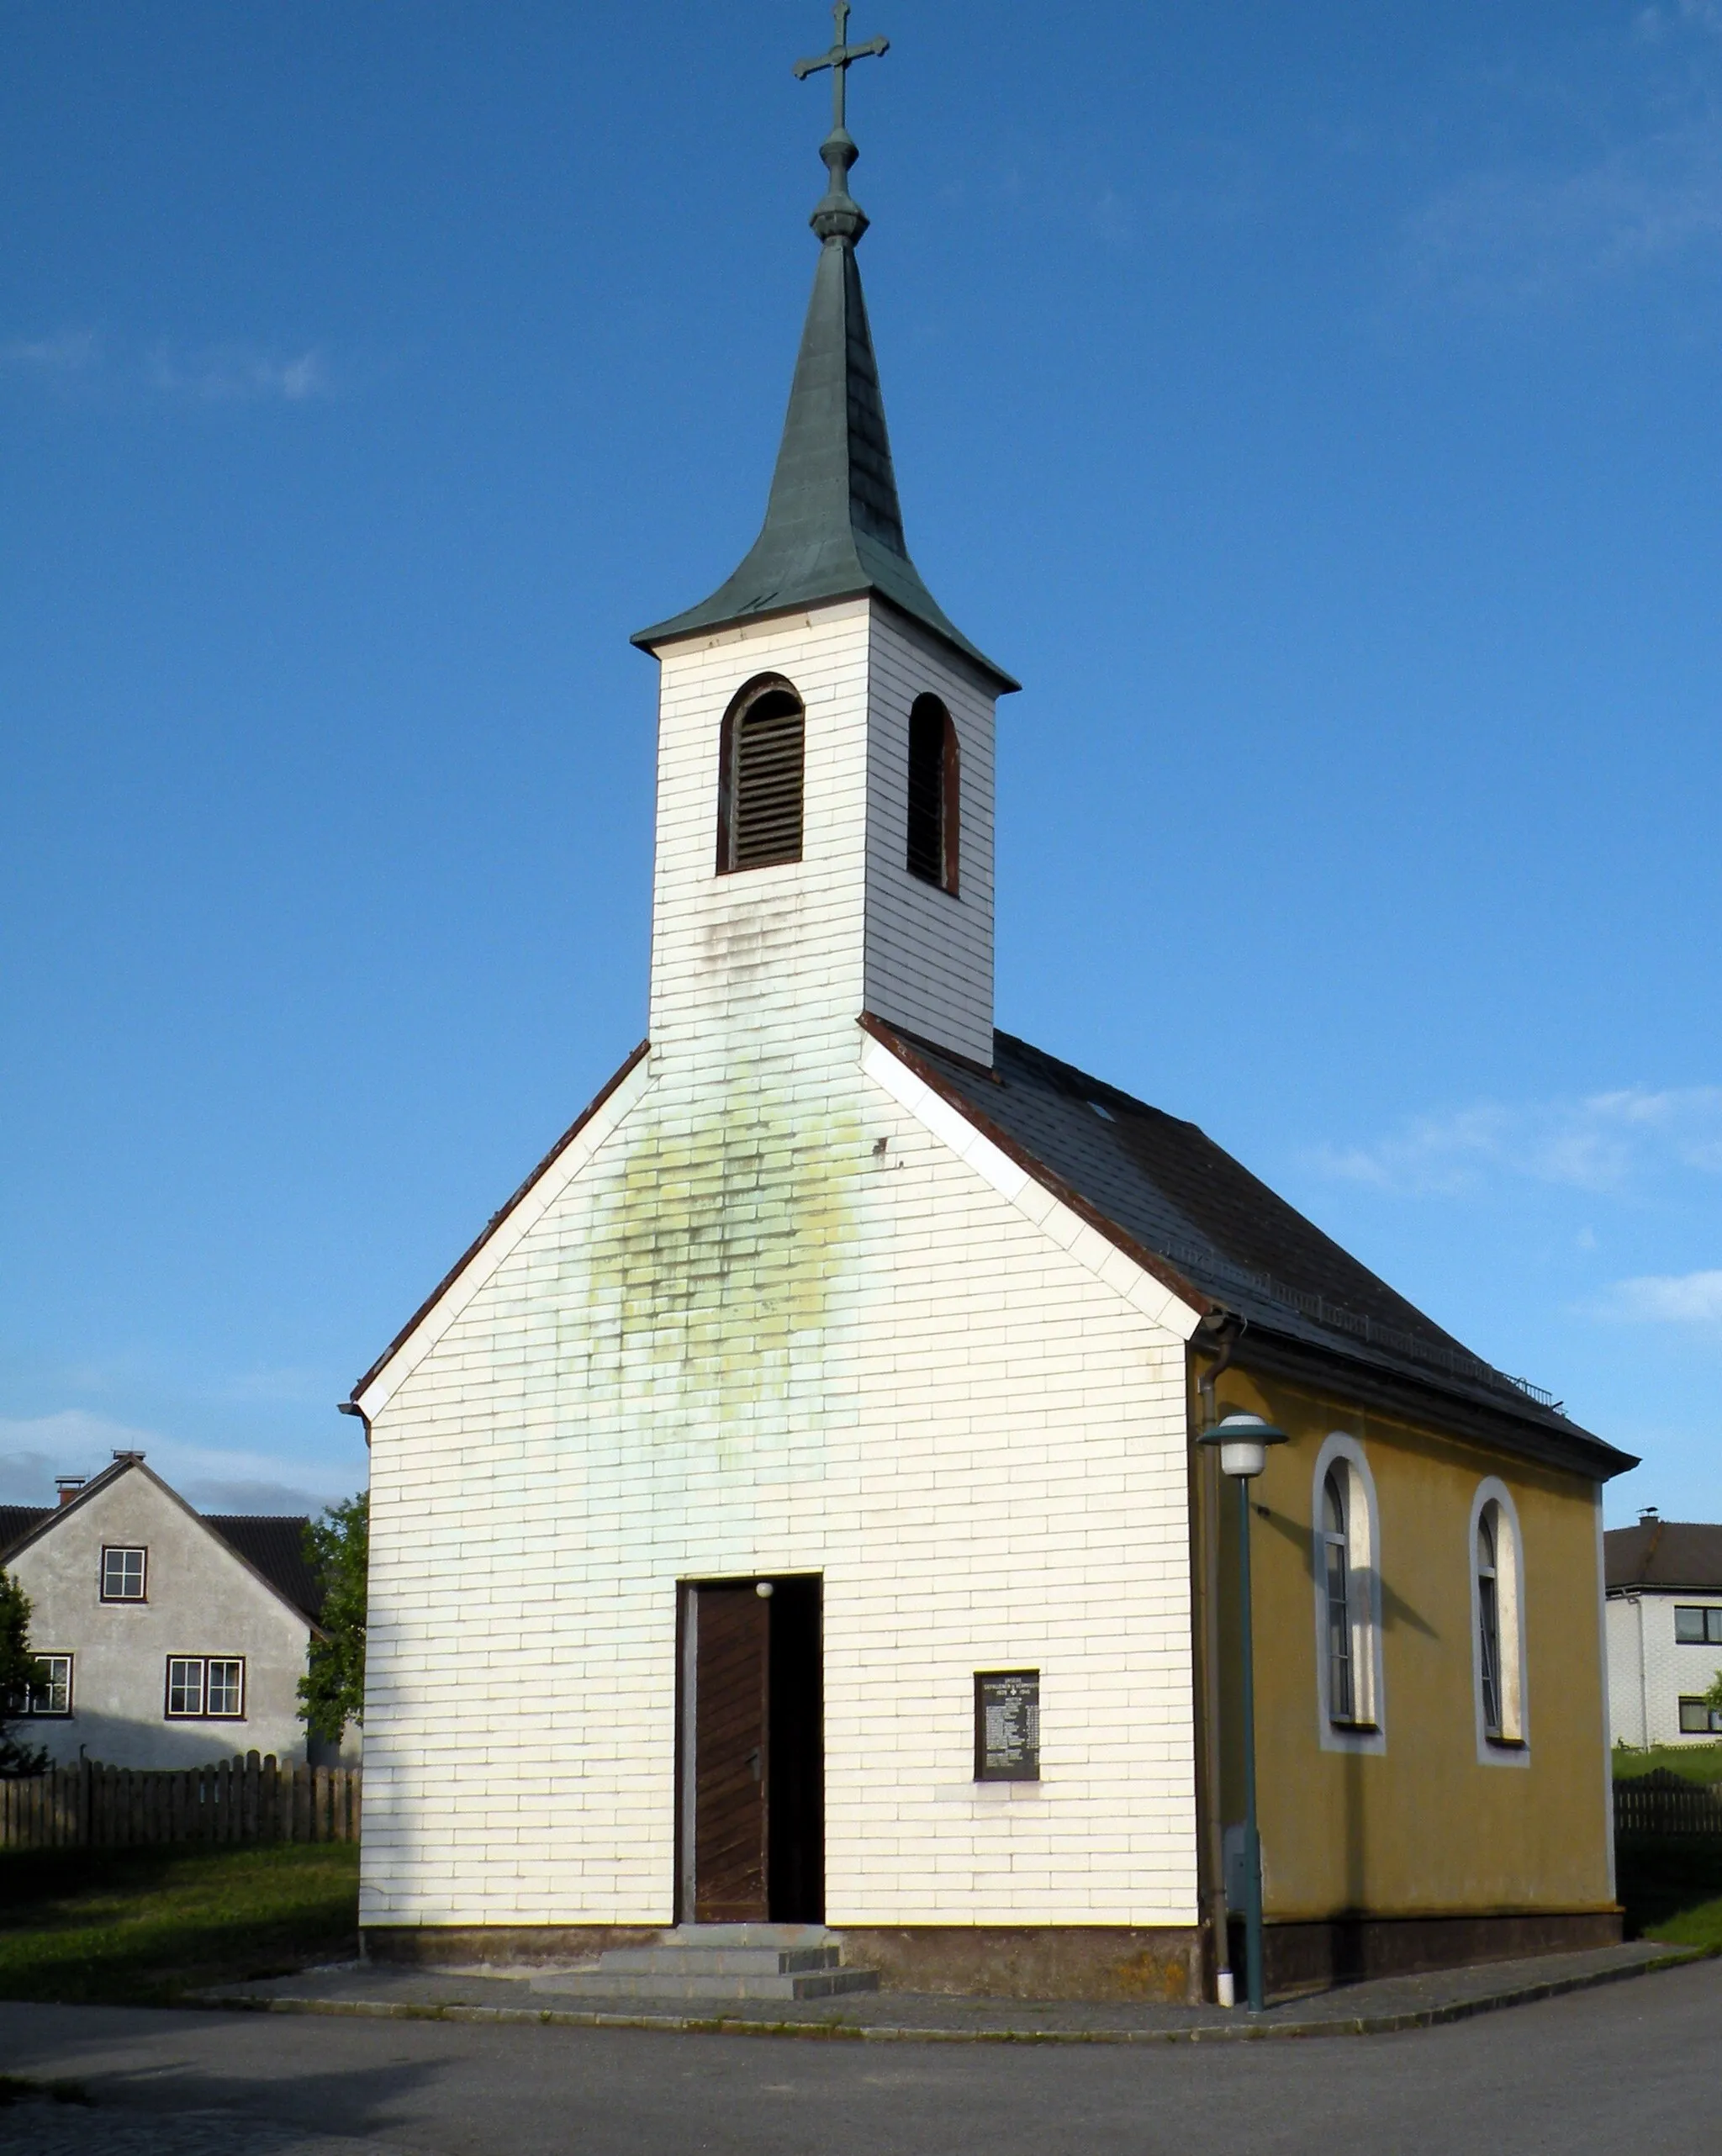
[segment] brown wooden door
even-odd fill
[[[694,1919],[699,1922],[763,1921],[769,1916],[767,1855],[769,1842],[769,1604],[749,1585],[695,1590]]]

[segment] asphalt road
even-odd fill
[[[0,2148],[62,2156],[382,2156],[391,2150],[432,2156],[1186,2156],[1190,2150],[1246,2150],[1253,2156],[1617,2156],[1634,2148],[1667,2156],[1718,2156],[1722,2143],[1722,1963],[1708,1963],[1445,2027],[1392,2037],[1136,2048],[856,2042],[272,2016],[0,2005],[0,2074],[79,2083],[94,2106],[28,2102],[0,2109]]]

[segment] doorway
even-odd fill
[[[679,1667],[678,1921],[820,1923],[823,1919],[823,1805],[821,1582],[817,1575],[684,1584],[681,1590]]]

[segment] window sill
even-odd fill
[[[1520,1738],[1486,1732],[1485,1741],[1492,1749],[1512,1752],[1522,1752],[1528,1749],[1527,1741]]]
[[[209,1722],[242,1723],[246,1718],[243,1714],[236,1715],[173,1713],[170,1712],[163,1717],[168,1723]]]
[[[1371,1720],[1330,1717],[1329,1726],[1337,1734],[1350,1736],[1373,1736],[1381,1734],[1381,1725]]]

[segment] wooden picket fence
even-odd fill
[[[1614,1785],[1614,1820],[1616,1836],[1709,1836],[1722,1838],[1722,1784],[1698,1784],[1665,1768],[1645,1775],[1616,1781]]]
[[[124,1847],[164,1844],[357,1842],[360,1837],[362,1770],[287,1765],[255,1752],[187,1769],[130,1769],[89,1762],[55,1768],[39,1776],[0,1780],[0,1849],[31,1849],[59,1847]]]

